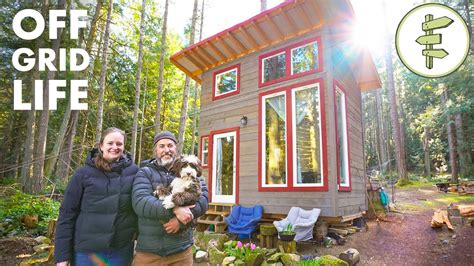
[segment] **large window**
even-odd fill
[[[222,203],[237,203],[238,169],[237,158],[238,160],[238,129],[231,129],[233,130],[211,132],[212,138],[212,183],[211,187],[212,195],[212,201]]]
[[[347,129],[346,104],[346,97],[342,86],[336,81],[335,82],[334,88],[335,106],[336,132],[337,165],[338,183],[339,190],[344,191],[350,191],[351,189],[350,175],[349,158],[349,147]]]
[[[263,97],[264,105],[264,109],[262,121],[264,121],[262,130],[265,134],[263,146],[263,158],[265,158],[265,165],[263,169],[263,173],[264,179],[263,186],[286,186],[287,182],[286,171],[286,146],[286,107],[285,109],[286,101],[285,92],[270,95],[267,97]]]
[[[320,118],[319,89],[317,85],[312,85],[292,90],[293,126],[293,165],[294,173],[293,186],[307,186],[322,185],[321,156],[321,133]]]
[[[322,63],[320,43],[320,37],[305,40],[277,50],[259,56],[259,87],[268,85],[305,75],[317,72],[322,70]]]
[[[205,168],[208,166],[208,161],[209,155],[208,157],[209,141],[209,136],[203,136],[201,137],[200,152],[200,156],[202,167]]]
[[[322,81],[318,79],[308,81],[295,85],[261,93],[259,99],[259,138],[260,142],[259,171],[259,191],[327,190],[327,170],[325,166],[325,141],[324,110]]]
[[[240,64],[238,64],[218,71],[214,73],[214,81],[213,96],[213,100],[222,98],[233,95],[238,94],[240,89]]]

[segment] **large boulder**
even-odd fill
[[[195,245],[199,247],[202,250],[208,250],[209,248],[209,243],[211,243],[211,245],[216,246],[219,250],[223,250],[225,242],[229,241],[229,237],[225,234],[221,234],[204,232],[200,232],[194,231],[194,239]]]
[[[212,246],[208,248],[209,258],[209,263],[212,265],[221,265],[223,261],[226,256],[226,254],[222,251],[213,246]]]
[[[294,266],[298,265],[298,264],[300,260],[300,256],[295,254],[287,253],[286,253],[281,256],[281,260],[285,266]]]

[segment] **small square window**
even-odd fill
[[[264,83],[282,78],[284,78],[286,73],[286,56],[285,52],[269,57],[263,59],[263,83]]]
[[[239,78],[240,72],[240,64],[218,71],[214,75],[214,85],[213,100],[214,100],[232,95],[237,94],[239,91],[240,81],[239,83],[240,76]]]
[[[318,45],[317,41],[303,46],[298,47],[291,50],[292,62],[292,75],[318,69],[319,68],[318,49]]]

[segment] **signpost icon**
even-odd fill
[[[433,68],[433,57],[441,59],[445,57],[449,54],[446,50],[442,49],[433,49],[433,45],[442,43],[442,34],[433,34],[433,30],[445,28],[452,24],[454,21],[446,16],[440,17],[442,18],[433,19],[433,15],[429,14],[425,16],[425,22],[422,23],[422,28],[424,32],[425,30],[425,35],[419,36],[416,40],[416,42],[422,45],[426,45],[426,49],[423,50],[422,53],[426,58],[426,66],[429,70]]]

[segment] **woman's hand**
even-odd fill
[[[69,262],[67,261],[62,261],[64,262],[60,262],[56,263],[56,266],[68,266],[69,264]]]

